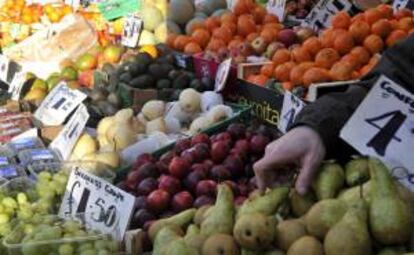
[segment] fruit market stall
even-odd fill
[[[327,1],[288,0],[284,1],[248,0],[194,0],[6,1],[0,3],[0,255],[23,255],[107,255],[285,255],[414,255],[414,162],[410,153],[413,149],[413,91],[402,85],[408,79],[405,72],[414,65],[409,56],[394,55],[389,59],[389,51],[414,34],[414,15],[411,1],[382,2],[337,0]],[[297,191],[295,184],[302,177],[298,162],[274,166],[277,176],[266,176],[269,185],[265,190],[256,164],[270,154],[276,159],[285,151],[292,154],[286,143],[273,154],[275,144],[289,140],[291,127],[309,125],[305,122],[294,122],[322,100],[344,97],[342,104],[348,107],[349,91],[357,91],[372,81],[372,86],[341,126],[335,139],[354,147],[350,154],[338,143],[315,169],[308,192]],[[382,61],[396,62],[392,70],[393,77],[371,72]],[[299,149],[311,140],[305,136],[293,145]]]

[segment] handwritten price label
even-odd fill
[[[7,83],[8,73],[10,61],[9,60],[6,56],[0,54],[0,80],[1,80]]]
[[[284,99],[283,104],[280,121],[279,120],[278,127],[281,132],[286,133],[289,127],[293,124],[296,117],[299,113],[305,106],[306,104],[300,99],[287,90],[284,95]]]
[[[281,23],[284,19],[284,17],[286,2],[286,0],[269,0],[267,3],[266,8],[269,13],[276,15]]]
[[[373,88],[341,131],[340,137],[355,148],[362,154],[378,157],[385,162],[393,169],[407,169],[406,174],[407,178],[399,180],[406,186],[414,191],[414,162],[412,155],[414,148],[414,95],[409,92],[385,76],[381,76]]]
[[[228,78],[230,71],[232,60],[233,59],[229,58],[221,63],[218,68],[216,75],[215,82],[215,91],[218,92],[222,91],[224,88],[228,79]]]
[[[81,214],[85,216],[86,223],[94,229],[98,230],[106,234],[110,234],[116,239],[120,241],[123,239],[132,215],[135,203],[135,197],[125,192],[100,178],[88,173],[77,167],[75,167],[72,171],[67,184],[65,194],[59,212],[59,216],[69,218]]]
[[[134,48],[138,45],[139,40],[143,25],[143,23],[142,19],[133,15],[130,15],[125,21],[123,29],[122,42],[123,45],[127,47]]]

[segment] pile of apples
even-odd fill
[[[146,228],[150,222],[159,218],[164,218],[193,207],[198,208],[215,202],[217,184],[224,182],[231,186],[235,196],[235,204],[241,204],[248,197],[249,193],[256,189],[256,185],[252,165],[263,156],[265,148],[277,136],[263,126],[253,132],[251,128],[246,128],[244,124],[234,123],[229,126],[226,131],[209,137],[205,134],[198,134],[191,138],[178,141],[173,150],[161,156],[158,161],[149,154],[144,154],[138,157],[131,171],[124,182],[120,183],[119,186],[131,193],[136,195],[136,210],[130,228]]]

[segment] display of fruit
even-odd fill
[[[322,31],[319,36],[311,36],[305,39],[301,45],[295,44],[287,48],[278,49],[273,55],[271,64],[264,65],[260,71],[261,77],[273,78],[280,82],[285,90],[291,90],[296,87],[301,86],[307,87],[311,84],[334,81],[344,81],[358,79],[368,73],[376,64],[380,58],[379,54],[407,36],[414,28],[413,13],[404,9],[393,13],[392,6],[382,4],[375,8],[369,9],[352,17],[345,12],[338,12],[332,19],[332,27]],[[282,32],[287,33],[286,29],[279,31],[279,37]],[[287,37],[293,36],[293,31],[289,31],[290,36],[283,35]]]
[[[236,123],[230,125],[226,131],[210,137],[205,134],[198,134],[189,139],[179,140],[172,151],[164,154],[158,161],[146,153],[138,157],[126,179],[119,185],[129,192],[137,196],[136,212],[131,225],[137,227],[143,227],[146,222],[163,217],[171,213],[177,213],[193,207],[199,208],[205,205],[211,205],[215,200],[217,186],[221,183],[226,183],[230,185],[234,192],[236,203],[240,203],[246,199],[249,193],[256,188],[252,165],[263,155],[266,145],[277,136],[264,127],[259,128],[254,131],[246,128],[244,124]],[[276,195],[274,202],[278,200]]]
[[[195,209],[188,209],[176,215],[149,223],[147,234],[152,243],[152,254],[186,254],[201,255],[220,254],[243,255],[301,255],[306,254],[325,255],[413,254],[414,248],[410,242],[413,237],[413,193],[396,182],[384,164],[373,158],[362,158],[352,162],[360,162],[364,159],[369,168],[370,180],[374,185],[368,194],[355,193],[353,197],[347,201],[337,195],[333,198],[326,198],[314,203],[302,217],[298,218],[292,215],[289,209],[294,207],[289,193],[294,192],[288,187],[280,187],[267,190],[264,194],[251,196],[237,208],[234,200],[237,195],[231,185],[224,183],[218,185],[217,198],[215,204]],[[323,183],[316,181],[312,189],[319,186],[336,191],[338,186],[329,181]],[[333,163],[326,163],[320,175],[327,171],[331,175],[330,167],[339,167]],[[350,187],[341,186],[341,192],[346,192],[350,189],[360,189],[360,186]]]
[[[289,20],[289,16],[292,16],[297,19],[305,19],[315,5],[318,1],[310,0],[306,0],[296,1],[290,0],[292,1],[287,1],[285,9],[285,14]]]

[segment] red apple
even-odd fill
[[[142,228],[146,222],[154,220],[156,220],[156,217],[149,211],[145,209],[138,209],[134,214],[131,220],[131,225],[130,225],[132,229]]]
[[[140,175],[139,171],[135,170],[128,173],[126,180],[125,185],[129,190],[135,190],[136,185],[137,185],[140,180]]]
[[[227,128],[227,132],[230,134],[233,139],[234,140],[241,139],[245,137],[246,128],[244,124],[240,123],[234,123],[228,126],[230,127]]]
[[[223,133],[219,133],[216,138],[219,141],[223,141],[230,140],[231,142],[232,138],[232,137],[230,133],[228,132],[221,132]]]
[[[210,175],[212,179],[218,181],[218,182],[231,179],[231,173],[225,166],[221,165],[215,165],[210,171]]]
[[[147,202],[148,206],[149,209],[155,212],[160,212],[168,208],[170,200],[170,194],[164,190],[158,189],[149,194],[147,198]]]
[[[169,164],[166,163],[162,161],[158,161],[157,163],[156,161],[156,165],[158,169],[158,171],[162,174],[169,174]]]
[[[172,200],[172,207],[175,212],[179,212],[190,208],[193,206],[193,202],[194,200],[191,194],[187,191],[183,191],[174,195],[174,196]]]
[[[158,168],[155,163],[149,162],[151,163],[146,163],[144,164],[136,170],[139,174],[139,179],[140,181],[144,179],[149,177],[158,178],[159,174]]]
[[[158,185],[158,181],[155,179],[151,177],[143,180],[137,185],[136,193],[139,195],[141,195],[145,196],[149,194],[153,191],[157,189]]]
[[[141,167],[142,165],[146,163],[155,162],[154,158],[150,154],[146,153],[138,156],[133,165],[133,169],[137,169]]]
[[[210,139],[208,135],[203,133],[199,133],[201,134],[196,134],[196,135],[192,137],[191,142],[191,146],[195,146],[197,144],[201,143],[205,144],[210,145]]]
[[[198,163],[193,165],[192,164],[190,172],[199,171],[205,172],[203,173],[206,175],[210,174],[209,173],[209,169],[210,170],[205,164],[202,163]]]
[[[146,196],[139,196],[135,198],[135,206],[134,206],[136,210],[140,209],[144,209],[148,207],[147,206]]]
[[[174,155],[173,151],[168,151],[170,152],[165,153],[160,157],[159,161],[160,161],[168,165],[169,165],[174,156]]]
[[[184,159],[180,157],[174,157],[169,166],[169,171],[172,176],[179,178],[184,178],[188,173],[190,169],[190,164]]]
[[[170,194],[173,195],[180,191],[181,189],[181,185],[180,180],[174,177],[166,175],[162,175],[159,179],[159,183],[158,188],[166,191]]]
[[[226,168],[230,171],[233,178],[237,178],[243,175],[244,165],[242,160],[238,156],[234,155],[229,155],[225,160],[223,164]]]
[[[189,148],[191,149],[188,149],[182,152],[180,156],[183,159],[187,161],[189,165],[190,165],[196,162],[197,160],[197,156],[195,150],[193,148]]]
[[[249,151],[249,144],[248,140],[244,139],[240,139],[242,140],[237,140],[235,144],[234,148],[240,150],[240,151],[248,153]]]
[[[227,156],[230,150],[230,148],[226,142],[222,141],[218,141],[214,143],[213,143],[211,151],[211,157],[214,163],[221,163]]]
[[[201,181],[207,178],[207,175],[205,171],[203,170],[198,170],[190,172],[184,181],[186,187],[191,191],[195,191],[197,184]]]
[[[270,141],[269,138],[263,135],[259,134],[252,137],[250,141],[250,150],[251,152],[256,154],[260,154],[264,153],[265,149],[267,145]]]
[[[205,205],[213,205],[215,203],[215,199],[212,197],[203,195],[198,197],[197,197],[195,201],[194,202],[194,206],[195,208],[199,208]]]
[[[210,152],[209,145],[208,145],[204,143],[201,143],[197,144],[193,147],[196,160],[196,162],[199,162],[204,160],[210,157]]]
[[[94,72],[91,70],[86,70],[88,71],[83,71],[79,73],[78,78],[78,83],[82,86],[90,88],[92,88],[94,84]]]
[[[174,147],[174,152],[176,155],[180,155],[183,151],[190,148],[191,146],[191,140],[189,139],[183,139],[178,141]]]
[[[217,184],[215,181],[211,180],[203,180],[199,182],[196,187],[196,192],[197,196],[201,196],[203,195],[215,197],[216,194]]]
[[[208,160],[203,161],[203,165],[207,168],[208,172],[214,165],[214,162],[212,160],[208,159]]]

